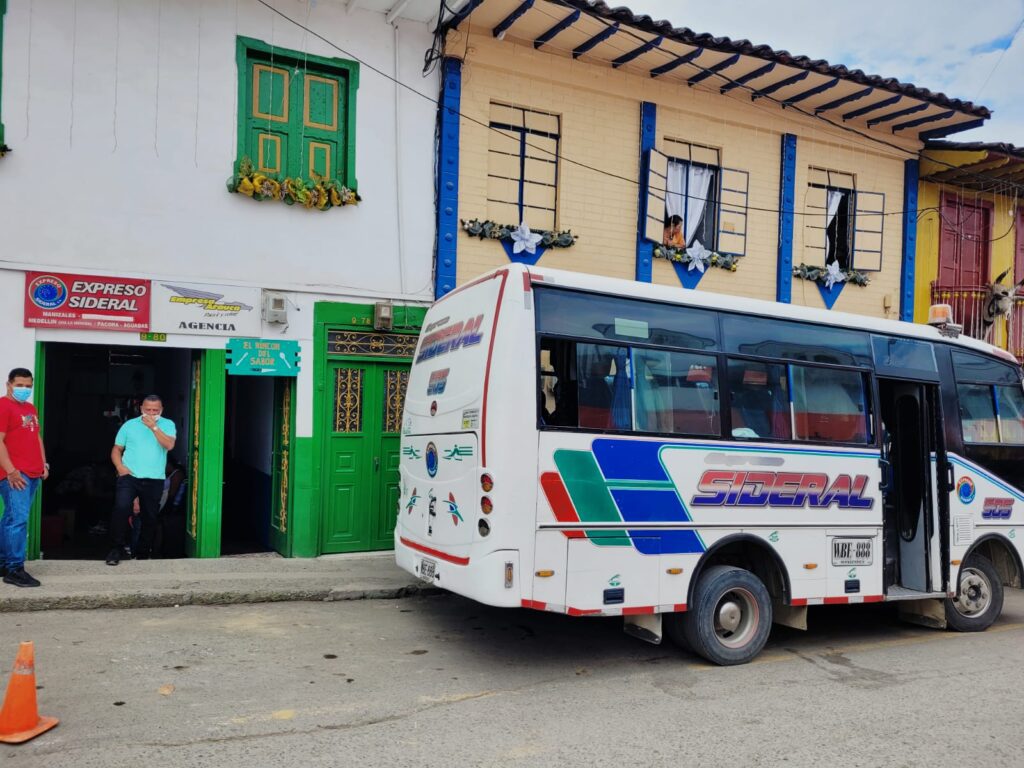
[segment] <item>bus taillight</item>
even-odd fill
[[[485,496],[481,500],[481,510],[483,514],[488,515],[493,511],[493,505],[489,497]]]
[[[486,473],[482,474],[480,478],[481,488],[485,493],[490,492],[493,488],[494,483],[491,475]]]

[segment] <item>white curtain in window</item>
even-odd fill
[[[713,170],[707,167],[690,165],[688,169],[688,190],[689,195],[685,225],[685,235],[687,244],[690,244],[703,217],[707,202],[707,198],[713,174]]]
[[[666,211],[666,218],[674,215],[683,216],[685,208],[685,188],[687,164],[669,161],[667,172]]]
[[[829,189],[827,192],[827,218],[825,226],[826,240],[826,263],[836,259],[836,244],[832,241],[832,237],[829,233],[829,228],[834,220],[845,195],[845,193],[841,191]]]

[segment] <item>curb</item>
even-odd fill
[[[0,598],[0,613],[54,610],[81,610],[178,607],[186,605],[227,605],[295,601],[319,601],[323,602],[392,599],[440,594],[441,589],[426,585],[411,584],[398,587],[343,587],[312,589],[287,589],[240,591],[180,591],[172,590],[149,593],[99,593],[78,595],[46,596],[19,598]]]

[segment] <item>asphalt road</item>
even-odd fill
[[[747,667],[719,668],[669,646],[652,646],[623,635],[619,620],[571,618],[533,612],[487,608],[452,596],[343,603],[285,603],[236,606],[6,614],[0,617],[0,669],[9,670],[19,639],[34,639],[41,711],[62,718],[60,727],[23,746],[0,745],[0,763],[6,767],[177,766],[569,766],[1024,766],[1024,593],[1009,589],[1003,616],[986,634],[960,635],[901,624],[887,605],[815,608],[808,633],[776,627],[763,655]]]

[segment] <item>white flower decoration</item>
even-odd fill
[[[835,284],[843,282],[847,279],[840,269],[838,261],[836,260],[827,264],[825,276],[825,285],[827,289],[831,290]]]
[[[517,229],[511,233],[511,237],[514,242],[513,249],[513,254],[518,254],[525,251],[530,254],[535,254],[537,245],[541,242],[543,236],[533,233],[524,220]]]
[[[688,271],[696,269],[703,274],[710,258],[711,252],[706,249],[699,241],[695,241],[693,245],[685,251],[689,257],[688,264]]]

